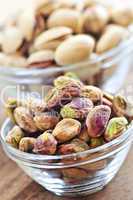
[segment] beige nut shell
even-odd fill
[[[62,40],[66,37],[70,35],[72,32],[72,30],[70,28],[66,27],[54,27],[56,28],[52,28],[46,31],[41,33],[38,37],[36,37],[34,44],[34,48],[39,50],[42,49],[50,48],[51,49],[52,44],[55,48],[59,43],[61,39]]]
[[[91,7],[86,10],[83,14],[82,18],[83,22],[83,28],[85,32],[90,32],[96,34],[100,33],[103,30],[107,23],[109,19],[109,15],[108,10],[104,7],[100,5],[96,5],[96,6]]]
[[[53,61],[54,59],[54,52],[50,50],[41,50],[43,51],[38,51],[31,54],[27,60],[27,62],[29,65],[33,63],[43,62],[48,61]]]
[[[88,35],[80,34],[76,36],[73,36],[69,38],[63,42],[59,46],[56,50],[55,55],[55,59],[58,65],[64,65],[76,63],[84,60],[88,58],[92,52],[94,48],[95,43],[94,39],[90,36]]]
[[[96,52],[100,54],[112,49],[113,48],[114,48],[122,42],[122,40],[126,38],[128,35],[128,33],[125,28],[122,27],[118,25],[108,25],[106,28],[105,32],[103,34],[97,43],[96,50]]]
[[[24,38],[23,35],[19,29],[15,27],[8,27],[4,30],[1,40],[1,44],[3,52],[9,54],[7,53],[12,53],[16,52],[21,45],[23,41]]]
[[[80,15],[80,12],[77,11],[72,9],[66,8],[64,9],[59,9],[53,12],[48,19],[48,28],[50,28],[60,26],[65,26],[70,28],[74,31],[72,32],[76,32],[78,24],[78,20]]]
[[[131,24],[132,22],[133,24],[133,8],[127,7],[119,7],[112,9],[111,16],[111,18],[113,22],[122,26],[127,26]]]

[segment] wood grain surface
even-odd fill
[[[63,200],[68,200],[68,199],[72,200],[76,198],[72,198],[58,197],[47,191],[28,177],[13,161],[9,160],[3,151],[1,147],[0,148],[0,200]],[[124,164],[117,175],[109,185],[103,190],[95,194],[82,198],[78,198],[76,199],[89,200],[133,200],[133,148],[132,148]],[[130,83],[130,86],[133,82],[133,70],[131,70],[125,84],[124,85],[125,89]],[[133,95],[133,90],[132,93]]]

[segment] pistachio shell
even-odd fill
[[[110,107],[109,107],[105,105],[101,105],[94,107],[89,113],[86,120],[86,125],[88,129],[88,133],[90,137],[94,137],[95,138],[99,137],[103,134],[109,120],[111,114],[111,110]]]
[[[109,121],[108,125],[104,134],[104,136],[107,142],[108,140],[108,142],[116,138],[122,134],[124,130],[126,130],[128,123],[127,119],[124,117],[116,117],[118,118],[113,118]]]
[[[19,29],[15,27],[9,27],[4,30],[1,43],[3,52],[8,53],[6,54],[10,53],[13,53],[17,51],[21,45],[23,41],[24,38],[23,35]]]
[[[23,151],[24,152],[29,152],[33,150],[35,142],[36,142],[36,139],[31,137],[23,137],[20,141],[19,146],[19,150]]]
[[[61,42],[72,33],[72,30],[70,28],[66,27],[61,26],[63,27],[58,27],[52,28],[48,30],[43,32],[37,37],[36,38],[34,44],[35,49],[39,50],[42,49],[51,49],[53,47],[57,47],[60,43]]]
[[[116,25],[112,24],[114,25],[109,25],[107,26],[105,31],[97,43],[96,50],[97,53],[102,53],[112,49],[113,48],[117,47],[126,37],[127,39],[128,34],[125,28],[122,27],[118,25]]]
[[[109,15],[108,10],[104,7],[100,5],[96,5],[94,6],[93,6],[85,10],[85,12],[83,14],[83,30],[88,33],[89,32],[96,34],[98,34],[103,30],[107,23],[109,19]]]
[[[34,149],[33,151],[38,154],[45,154],[50,155],[55,154],[57,145],[57,142],[53,135],[47,132],[45,132],[39,136],[36,140],[35,144],[34,145]]]
[[[37,126],[36,128],[35,124],[33,120],[33,117],[27,108],[23,107],[17,107],[14,111],[14,115],[16,123],[21,127],[21,128],[29,133],[33,133],[37,131]]]
[[[67,39],[59,45],[57,49],[56,50],[55,55],[55,59],[57,63],[57,64],[62,65],[74,64],[75,63],[80,62],[87,59],[90,55],[92,52],[94,48],[95,42],[93,38],[91,36],[82,34],[80,35],[73,36]]]
[[[8,133],[6,137],[6,142],[10,144],[12,146],[16,148],[18,148],[19,143],[22,138],[24,137],[24,133],[19,126],[14,126]]]
[[[78,23],[78,19],[80,14],[78,11],[72,9],[66,8],[62,9],[59,9],[53,12],[48,19],[48,28],[56,27],[59,26],[63,26],[71,28],[74,31],[72,32],[76,32]]]
[[[112,8],[111,18],[113,22],[122,26],[126,26],[130,25],[133,21],[133,9],[129,7],[117,7],[113,9]]]
[[[40,114],[35,115],[34,120],[35,123],[37,128],[44,131],[48,129],[53,129],[59,121],[59,117],[60,118],[58,113],[54,111],[49,111],[51,112],[38,113]]]
[[[60,142],[65,142],[70,140],[79,134],[81,127],[80,121],[79,123],[77,120],[71,119],[64,119],[62,120],[58,123],[53,131],[53,136]]]

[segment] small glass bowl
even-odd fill
[[[84,196],[99,191],[105,187],[109,183],[119,170],[123,163],[127,155],[132,143],[133,135],[132,137],[133,125],[119,137],[111,142],[108,143],[94,149],[88,150],[80,153],[76,153],[68,155],[57,155],[51,156],[39,155],[27,153],[22,152],[12,147],[5,142],[5,137],[13,125],[8,118],[3,125],[1,130],[1,134],[0,138],[2,143],[3,148],[6,154],[13,160],[34,180],[48,190],[60,196],[66,196],[71,197]]]
[[[36,68],[32,69],[15,67],[11,67],[0,66],[0,88],[7,87],[13,85],[20,85],[25,87],[28,92],[32,92],[35,91],[40,92],[40,87],[43,85],[50,85],[56,77],[70,71],[76,73],[82,81],[83,81],[87,84],[97,85],[98,86],[103,87],[104,90],[114,93],[118,91],[122,85],[126,77],[131,66],[132,57],[131,55],[133,51],[133,38],[132,34],[133,30],[132,31],[129,25],[128,29],[129,31],[129,38],[123,41],[121,44],[109,51],[100,55],[96,55],[92,56],[92,58],[82,62],[67,66],[51,66],[47,68],[43,69],[38,69]]]

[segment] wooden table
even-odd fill
[[[67,200],[71,198],[59,197],[57,197],[49,192],[33,181],[13,162],[7,158],[7,157],[4,153],[1,147],[0,148],[0,200],[62,200],[60,199]],[[88,199],[95,200],[133,200],[133,147],[130,152],[126,161],[117,175],[109,185],[103,190],[102,191],[90,196],[81,199],[86,200],[90,200]],[[127,79],[125,86],[129,84],[133,83],[132,77],[133,75],[133,70],[132,70]]]

